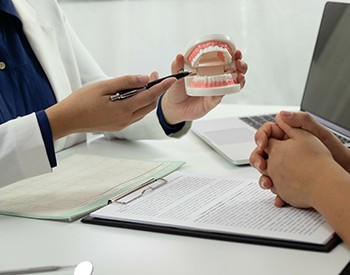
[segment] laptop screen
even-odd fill
[[[301,105],[301,110],[308,112],[321,120],[327,126],[348,136],[350,129],[350,4],[328,2],[325,7],[314,52]]]

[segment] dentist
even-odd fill
[[[55,153],[66,148],[85,141],[87,132],[104,132],[108,138],[139,139],[157,139],[182,136],[189,130],[192,120],[202,117],[219,104],[223,97],[188,97],[185,92],[183,81],[170,78],[165,80],[146,91],[126,100],[110,102],[109,97],[118,91],[142,86],[157,78],[157,72],[149,75],[133,75],[111,78],[106,76],[76,36],[64,14],[55,0],[0,0],[0,187],[30,177],[50,172],[57,165]],[[238,50],[234,58],[237,70],[237,81],[244,87],[247,66],[241,59],[241,54]],[[171,65],[173,74],[184,67],[184,59],[182,55],[178,55]]]

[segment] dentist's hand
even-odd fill
[[[110,101],[110,95],[122,90],[141,87],[145,86],[151,79],[147,76],[127,76],[119,77],[94,83],[83,87],[74,92],[62,101],[45,110],[49,120],[54,140],[72,133],[83,132],[106,131],[118,131],[141,119],[156,107],[159,97],[175,82],[176,78],[171,78],[167,79],[147,90],[127,99],[114,101]]]
[[[185,121],[191,121],[199,118],[205,115],[219,104],[224,96],[200,97],[192,97],[187,95],[185,90],[184,79],[181,79],[176,81],[174,85],[166,92],[162,99],[162,108],[166,121],[170,124],[176,124]],[[237,76],[237,81],[241,86],[243,88],[245,84],[245,74],[248,68],[247,64],[243,61],[241,52],[238,49],[234,57]],[[184,58],[180,53],[173,62],[171,67],[172,73],[176,73],[180,71],[184,68]]]

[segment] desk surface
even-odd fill
[[[338,274],[350,259],[350,250],[344,244],[340,244],[330,253],[313,252],[212,240],[123,229],[84,224],[79,221],[70,223],[19,218],[0,215],[1,232],[0,237],[0,270],[23,267],[49,265],[68,265],[77,263],[83,260],[91,260],[94,265],[94,274],[102,275],[117,274],[184,274],[300,274]],[[250,167],[234,167],[197,138],[192,132],[178,140],[139,141],[135,142],[125,141],[108,141],[103,138],[93,138],[89,142],[59,153],[58,160],[76,152],[90,152],[128,158],[159,160],[183,160],[187,163],[180,169],[186,172],[240,176],[249,176],[257,173]],[[284,106],[258,106],[223,104],[205,117],[212,118],[228,116],[257,114],[266,111],[272,112],[280,110]]]

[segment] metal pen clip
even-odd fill
[[[143,87],[143,88],[134,89],[126,92],[121,93],[117,92],[116,94],[110,96],[110,99],[111,101],[120,100],[133,96],[140,92],[144,91],[148,88],[147,87]]]

